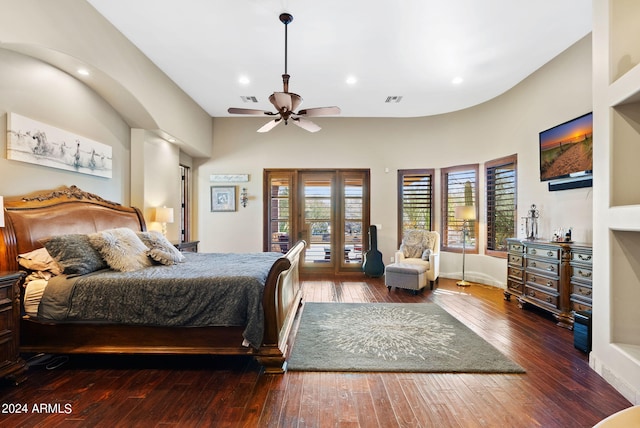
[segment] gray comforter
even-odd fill
[[[253,348],[259,348],[264,334],[264,315],[262,305],[263,288],[269,271],[275,260],[283,255],[279,253],[251,253],[245,254],[213,253],[185,253],[186,261],[172,266],[159,265],[132,272],[120,272],[104,270],[85,275],[75,276],[64,275],[52,278],[45,289],[38,311],[38,319],[71,322],[75,321],[161,326],[245,326],[244,337]]]

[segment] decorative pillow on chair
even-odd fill
[[[423,234],[421,230],[406,230],[400,248],[406,258],[420,258],[424,250],[423,238]]]
[[[155,261],[165,265],[170,265],[184,261],[185,257],[174,245],[170,243],[162,233],[155,231],[148,231],[146,232],[136,232],[136,234],[149,249],[150,249],[147,254]]]
[[[138,270],[152,265],[152,261],[147,255],[149,249],[136,234],[133,230],[126,228],[116,228],[95,233],[89,235],[89,239],[94,248],[99,252],[107,263],[113,270],[125,272]]]
[[[429,261],[429,258],[431,254],[431,250],[432,249],[428,248],[424,250],[421,257],[423,259],[421,260]]]
[[[70,234],[51,237],[41,242],[51,256],[58,264],[63,274],[87,274],[102,269],[106,269],[108,266],[103,259],[100,253],[91,245],[88,235],[82,234]]]

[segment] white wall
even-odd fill
[[[130,148],[129,127],[117,112],[103,99],[75,78],[38,60],[10,51],[0,49],[0,153],[0,195],[19,195],[33,191],[74,184],[86,191],[99,194],[106,199],[125,204],[129,203],[129,168]],[[13,112],[111,146],[113,158],[113,179],[104,178],[25,163],[6,159],[7,129],[7,112]]]
[[[0,151],[4,154],[0,159],[0,195],[9,196],[24,194],[37,190],[53,189],[62,185],[76,185],[82,189],[118,203],[137,206],[141,209],[151,229],[160,229],[160,224],[149,222],[154,208],[158,206],[174,207],[176,222],[167,226],[169,239],[178,240],[180,235],[178,217],[180,202],[180,175],[178,166],[181,159],[190,159],[186,154],[180,154],[179,147],[159,138],[155,133],[138,129],[131,130],[119,113],[85,84],[66,73],[36,59],[11,51],[0,49],[0,139]],[[105,178],[52,168],[6,159],[7,129],[7,112],[13,112],[111,146],[113,158],[113,178]]]
[[[413,168],[441,168],[461,164],[480,163],[514,153],[518,154],[519,217],[525,216],[531,204],[535,203],[540,211],[540,237],[550,237],[554,228],[573,226],[575,240],[591,242],[592,232],[591,188],[552,192],[547,191],[547,183],[540,183],[538,164],[538,132],[591,111],[591,39],[589,35],[511,90],[494,100],[469,109],[438,116],[405,119],[331,118],[314,119],[323,129],[318,133],[310,134],[292,125],[280,125],[266,135],[255,132],[266,120],[251,118],[214,118],[213,155],[211,159],[197,162],[198,235],[203,251],[260,251],[262,247],[262,173],[264,168],[371,168],[371,223],[383,225],[378,234],[379,247],[387,264],[396,247],[397,227],[396,201],[397,170]],[[248,173],[252,177],[247,186],[251,199],[248,208],[239,207],[237,212],[213,213],[209,211],[209,176],[215,173]],[[468,255],[465,270],[467,278],[501,286],[506,282],[506,261],[481,255]],[[461,264],[460,254],[444,254],[442,258],[442,276],[460,276]],[[480,191],[480,228],[485,226],[485,195]],[[436,183],[437,199],[435,212],[439,214],[439,169]],[[481,164],[481,188],[484,184],[484,170]],[[436,213],[436,227],[440,227],[440,219]]]

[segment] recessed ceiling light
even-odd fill
[[[84,76],[88,76],[90,74],[89,71],[83,68],[77,70],[77,73]]]
[[[246,76],[240,76],[238,80],[238,82],[242,85],[248,85],[250,83],[250,79]]]
[[[348,85],[352,85],[356,84],[358,80],[357,77],[353,76],[349,76],[346,78],[346,82]]]
[[[460,84],[465,80],[462,77],[458,76],[452,79],[452,84],[456,85]]]

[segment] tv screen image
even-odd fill
[[[548,181],[571,177],[588,176],[592,175],[593,161],[593,122],[592,113],[589,113],[539,133],[540,153],[540,175],[541,181]]]

